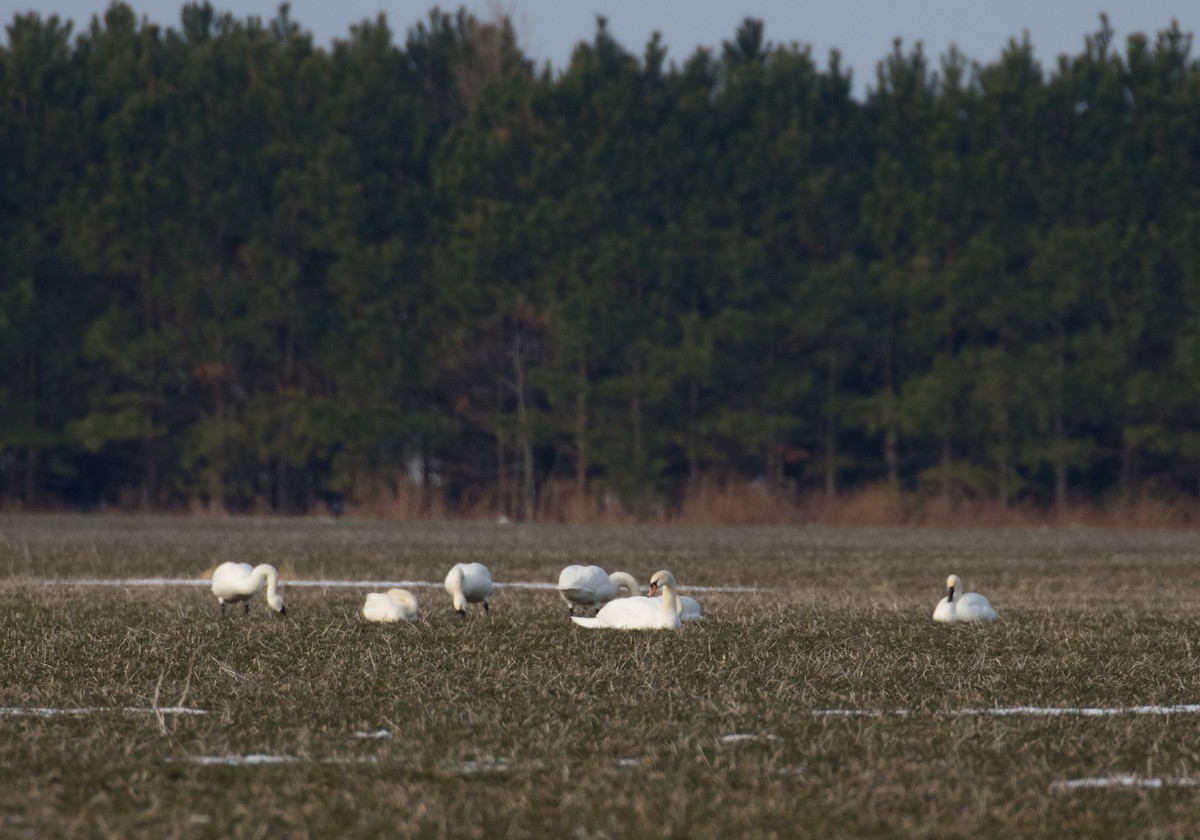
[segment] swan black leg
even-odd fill
[[[225,614],[225,605],[224,601],[219,601],[219,613],[222,618]]]
[[[484,601],[483,606],[486,614],[489,612],[489,607],[488,602]]]
[[[247,601],[243,603],[244,613],[246,615],[248,615],[250,610],[248,601]]]

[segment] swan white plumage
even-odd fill
[[[961,579],[956,575],[951,575],[946,580],[947,594],[937,605],[933,614],[933,620],[941,622],[973,622],[992,621],[997,618],[997,614],[987,598],[977,593],[964,593]]]
[[[412,593],[404,589],[392,589],[384,593],[371,593],[367,595],[362,611],[363,616],[367,621],[387,623],[402,621],[415,621],[418,616],[418,601]]]
[[[680,629],[680,607],[675,589],[677,583],[670,571],[660,570],[652,576],[650,584],[650,596],[637,596],[613,600],[600,609],[594,618],[572,616],[572,621],[581,626],[593,628],[634,629]],[[653,597],[660,588],[663,594],[661,598]]]
[[[702,618],[703,616],[700,606],[697,600],[689,596],[683,595],[679,595],[680,613],[680,617],[681,621],[697,620]]]
[[[466,609],[469,603],[482,603],[485,612],[489,612],[489,603],[495,590],[491,575],[487,567],[479,563],[460,564],[453,566],[445,580],[446,591],[451,595],[455,611],[462,617],[466,617]]]
[[[585,608],[592,607],[598,608],[618,597],[621,587],[628,589],[630,595],[640,595],[640,588],[636,579],[628,573],[619,571],[608,574],[601,567],[593,565],[571,565],[562,569],[557,586],[557,591],[568,604],[572,615],[576,606]]]
[[[269,606],[281,615],[286,615],[284,600],[278,593],[278,573],[274,566],[265,563],[252,568],[248,563],[224,562],[217,567],[212,576],[212,592],[218,599],[221,614],[225,613],[225,603],[243,602],[245,612],[249,612],[249,601],[266,582],[266,600]]]
[[[678,595],[679,613],[681,621],[697,620],[703,618],[702,610],[697,600],[689,596],[683,595]]]

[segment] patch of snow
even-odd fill
[[[43,586],[79,586],[100,587],[117,586],[132,587],[155,586],[209,586],[212,582],[208,579],[168,578],[72,578],[42,580]],[[445,582],[406,580],[397,581],[379,580],[315,579],[281,579],[281,588],[293,587],[389,589],[394,588],[442,588]],[[772,590],[757,587],[735,586],[681,586],[680,591],[734,593],[768,592]],[[496,581],[495,587],[543,591],[557,591],[557,584],[546,582]]]
[[[1148,789],[1160,789],[1168,787],[1200,787],[1200,778],[1190,777],[1161,778],[1143,777],[1130,774],[1118,774],[1113,776],[1072,779],[1055,782],[1051,788],[1062,791],[1070,791],[1094,789],[1125,788]]]
[[[42,707],[0,707],[0,716],[34,716],[43,717],[66,716],[80,716],[84,715],[116,712],[128,714],[194,715],[203,715],[208,713],[203,709],[184,707],[161,707],[157,709],[149,707],[84,707],[64,708]]]
[[[1030,706],[969,708],[944,711],[934,710],[929,714],[946,714],[954,716],[1071,716],[1098,717],[1128,715],[1152,715],[1195,714],[1200,713],[1200,704],[1179,704],[1175,705],[1149,705],[1106,707],[1042,707]],[[821,709],[812,711],[814,716],[833,717],[872,717],[895,716],[902,717],[914,715],[915,711],[904,709]]]
[[[354,732],[355,737],[362,739],[377,739],[390,738],[391,734],[389,730],[381,729],[373,732],[359,731]]]

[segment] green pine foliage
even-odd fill
[[[524,56],[511,22],[433,11],[398,40],[384,17],[364,21],[325,50],[282,8],[273,21],[239,20],[202,2],[185,5],[177,27],[157,28],[117,2],[77,35],[54,15],[16,14],[0,52],[0,505],[302,511],[417,496],[421,511],[493,510],[535,519],[566,493],[625,512],[670,511],[699,486],[760,480],[783,492],[841,493],[884,483],[898,490],[1034,504],[1200,495],[1200,437],[1190,414],[1200,398],[1200,71],[1178,26],[1118,43],[1105,18],[1076,54],[1044,69],[1026,38],[983,65],[953,51],[936,61],[897,42],[859,101],[836,52],[821,67],[806,46],[772,44],[761,21],[747,19],[717,54],[703,49],[676,62],[654,36],[639,57],[613,39],[603,20],[557,74]]]

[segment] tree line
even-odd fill
[[[552,515],[562,499],[669,511],[698,486],[756,481],[781,493],[843,493],[881,484],[905,492],[1033,504],[1200,495],[1200,72],[1177,25],[1118,44],[1107,20],[1047,69],[1026,39],[1013,39],[995,62],[980,65],[952,49],[936,62],[897,41],[860,101],[836,51],[821,65],[806,46],[768,42],[762,21],[748,18],[722,46],[670,62],[656,34],[636,56],[610,36],[603,20],[559,72],[524,55],[510,21],[433,10],[398,42],[382,15],[322,49],[282,6],[273,20],[240,19],[200,2],[183,6],[178,26],[158,28],[117,1],[78,35],[55,15],[16,14],[0,59],[0,505],[304,511],[414,493],[448,511],[483,507],[525,519]]]

